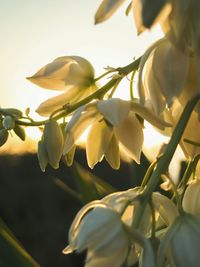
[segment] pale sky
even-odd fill
[[[25,77],[32,76],[37,70],[58,57],[68,55],[76,55],[84,57],[90,61],[94,66],[98,74],[102,73],[104,67],[108,65],[116,67],[123,66],[131,62],[134,57],[138,57],[142,52],[154,38],[154,36],[143,36],[139,39],[137,38],[132,14],[127,17],[123,14],[129,1],[108,21],[99,25],[94,26],[94,15],[101,1],[101,0],[40,0],[0,0],[0,30],[1,34],[0,49],[0,86],[1,94],[0,107],[17,107],[23,110],[30,105],[33,115],[36,116],[34,111],[43,100],[47,99],[51,92],[40,88],[26,80]]]

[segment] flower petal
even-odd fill
[[[53,90],[62,90],[66,89],[66,84],[64,79],[68,74],[70,67],[70,65],[74,63],[74,60],[73,60],[68,57],[67,57],[66,61],[57,59],[43,67],[31,77],[26,78],[35,84],[43,88]]]
[[[122,5],[125,0],[103,0],[103,1],[99,7],[95,15],[95,24],[101,23],[102,22],[110,18],[118,8]]]
[[[153,73],[155,78],[156,79],[163,94],[165,96],[169,106],[171,105],[174,98],[180,95],[180,94],[183,89],[185,84],[188,77],[189,65],[189,57],[177,49],[170,42],[166,40],[157,46],[154,52],[152,64]]]
[[[112,267],[121,267],[122,265],[125,261],[127,256],[128,250],[129,249],[125,246],[117,250],[113,253],[112,254],[105,257],[106,256],[100,256],[97,254],[93,253],[93,251],[89,251],[87,256],[86,263],[85,267]]]
[[[104,118],[114,126],[119,126],[120,123],[127,117],[130,110],[130,101],[120,100],[122,99],[116,98],[111,98],[113,99],[103,100],[98,102],[97,104],[97,108],[102,115],[104,116]]]
[[[91,247],[93,251],[99,250],[99,254],[100,252],[101,244],[106,246],[108,246],[104,244],[105,238],[108,242],[108,245],[112,237],[112,231],[113,229],[115,233],[115,227],[120,236],[121,236],[122,228],[121,220],[120,219],[120,215],[112,209],[110,208],[96,207],[98,208],[93,209],[92,211],[88,212],[80,223],[78,231],[77,240],[77,250],[81,252],[82,251],[86,249]],[[109,255],[106,252],[104,247],[101,249],[104,250],[104,255],[105,256]]]
[[[66,140],[63,153],[65,154],[69,152],[72,147],[78,140],[83,133],[93,122],[93,121],[98,120],[99,116],[95,108],[94,110],[93,108],[88,111],[82,113],[82,111],[85,109],[81,107],[72,117],[72,123],[70,123],[71,121],[69,123],[66,128]]]
[[[116,135],[120,142],[122,146],[122,147],[129,156],[138,163],[140,162],[140,157],[142,149],[143,141],[143,134],[142,127],[140,123],[134,114],[131,113],[120,125],[120,127],[116,127],[115,130]]]
[[[88,164],[92,169],[95,165],[95,164],[102,160],[102,158],[106,151],[111,140],[113,133],[113,127],[108,125],[104,119],[102,118],[101,120],[94,122],[88,134],[86,145],[86,151]]]
[[[160,215],[167,225],[170,225],[175,219],[178,215],[178,211],[177,208],[172,201],[165,196],[159,193],[154,192],[152,196],[153,203],[156,209],[159,213]]]
[[[161,118],[160,117],[155,115],[150,109],[143,106],[137,103],[133,102],[131,102],[131,110],[135,113],[136,113],[142,117],[142,118],[146,120],[151,124],[157,128],[163,130],[166,128],[164,127],[170,127],[172,126],[171,123],[169,123],[165,121]]]
[[[119,169],[120,165],[120,159],[119,144],[115,134],[114,133],[107,149],[105,153],[105,157],[107,161],[113,169]]]
[[[155,50],[154,50],[149,57],[146,63],[145,67],[144,80],[143,82],[146,93],[146,106],[150,106],[155,112],[156,114],[160,115],[160,114],[164,109],[166,106],[166,102],[165,98],[162,93],[160,86],[158,82],[155,78],[155,76],[152,70],[152,66],[153,58]]]
[[[72,102],[75,102],[80,96],[80,92],[79,88],[75,87],[71,88],[62,94],[59,95],[51,98],[41,103],[37,109],[36,108],[36,112],[40,114],[42,116],[48,116],[53,112],[58,109],[63,107],[63,106]]]

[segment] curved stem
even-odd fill
[[[79,107],[88,103],[94,99],[98,99],[99,98],[106,93],[118,83],[123,77],[124,76],[128,75],[131,72],[135,70],[139,67],[140,59],[142,58],[138,58],[138,59],[128,65],[124,67],[117,68],[116,71],[118,71],[119,75],[119,77],[115,79],[112,79],[99,89],[92,94],[78,102],[74,104],[70,105],[69,105],[61,111],[58,115],[54,116],[54,119],[57,120],[68,115],[78,108]],[[16,120],[16,124],[24,126],[41,126],[48,122],[50,120],[48,119],[40,121],[29,122],[18,120]]]

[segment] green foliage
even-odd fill
[[[0,218],[0,266],[3,267],[31,267],[39,267],[39,265],[24,249],[5,224]]]

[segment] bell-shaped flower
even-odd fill
[[[118,213],[112,209],[108,207],[97,207],[86,214],[76,229],[73,223],[71,228],[69,237],[70,245],[64,250],[64,254],[70,252],[75,249],[80,252],[88,248],[88,252],[85,266],[107,266],[120,267],[126,259],[128,254],[129,246],[129,239],[123,227],[123,224]]]
[[[199,93],[200,83],[199,69],[200,57],[190,57],[179,50],[165,38],[163,38],[152,45],[145,53],[141,61],[139,69],[138,89],[141,103],[153,109],[157,114],[161,114],[164,109],[171,106],[174,100],[178,98],[179,102],[184,105],[193,97]]]
[[[200,19],[199,12],[200,6],[200,2],[195,0],[189,0],[185,1],[179,0],[173,0],[171,6],[172,8],[170,14],[167,19],[163,22],[162,27],[167,37],[176,47],[189,54],[199,54],[200,50],[200,45],[199,47],[200,39],[200,29],[199,31]]]
[[[51,119],[50,121],[45,124],[44,130],[42,138],[38,143],[38,153],[37,153],[40,166],[41,170],[44,172],[48,163],[55,169],[59,169],[59,163],[62,156],[63,146],[64,142],[64,138],[63,133],[60,126],[55,120]]]
[[[140,244],[142,247],[144,252],[142,256],[144,262],[143,266],[154,267],[154,258],[150,243],[144,236],[142,233],[129,227],[129,218],[133,216],[133,205],[138,202],[137,195],[138,197],[138,189],[136,188],[127,191],[117,192],[107,196],[100,201],[94,201],[84,206],[77,214],[69,230],[69,245],[62,251],[66,254],[76,251],[80,252],[87,249],[87,254],[85,267],[93,267],[91,266],[100,267],[121,267],[125,262],[128,267],[138,260],[138,255],[135,250],[135,242]]]
[[[155,126],[164,129],[164,127],[171,126],[159,118],[158,118],[149,110],[139,104],[134,102],[121,100],[122,99],[113,98],[108,100],[101,100],[79,108],[73,115],[66,128],[67,136],[64,151],[65,155],[77,141],[84,131],[89,127],[90,127],[87,138],[86,145],[86,150],[88,165],[92,168],[105,157],[108,162],[113,168],[118,169],[120,165],[120,158],[119,147],[131,158],[138,163],[140,162],[140,155],[142,150],[143,138],[143,127],[136,115],[137,114],[143,118],[146,119]]]
[[[49,99],[40,104],[36,111],[43,116],[47,116],[51,113],[69,103],[73,103],[78,101],[82,99],[92,93],[96,88],[94,81],[94,71],[93,67],[89,61],[81,57],[77,56],[64,56],[56,59],[39,70],[36,74],[31,77],[28,77],[29,80],[39,86],[46,89],[64,91],[64,93]]]
[[[200,246],[200,220],[194,216],[189,214],[183,213],[175,219],[174,223],[169,227],[161,241],[158,252],[157,259],[158,261],[156,265],[162,267],[166,266],[166,258],[170,266],[183,267],[195,267],[199,266],[200,258],[199,248]]]
[[[192,182],[188,185],[188,186],[184,194],[184,196],[182,202],[183,209],[186,210],[184,211],[200,218],[200,180],[196,180]]]

